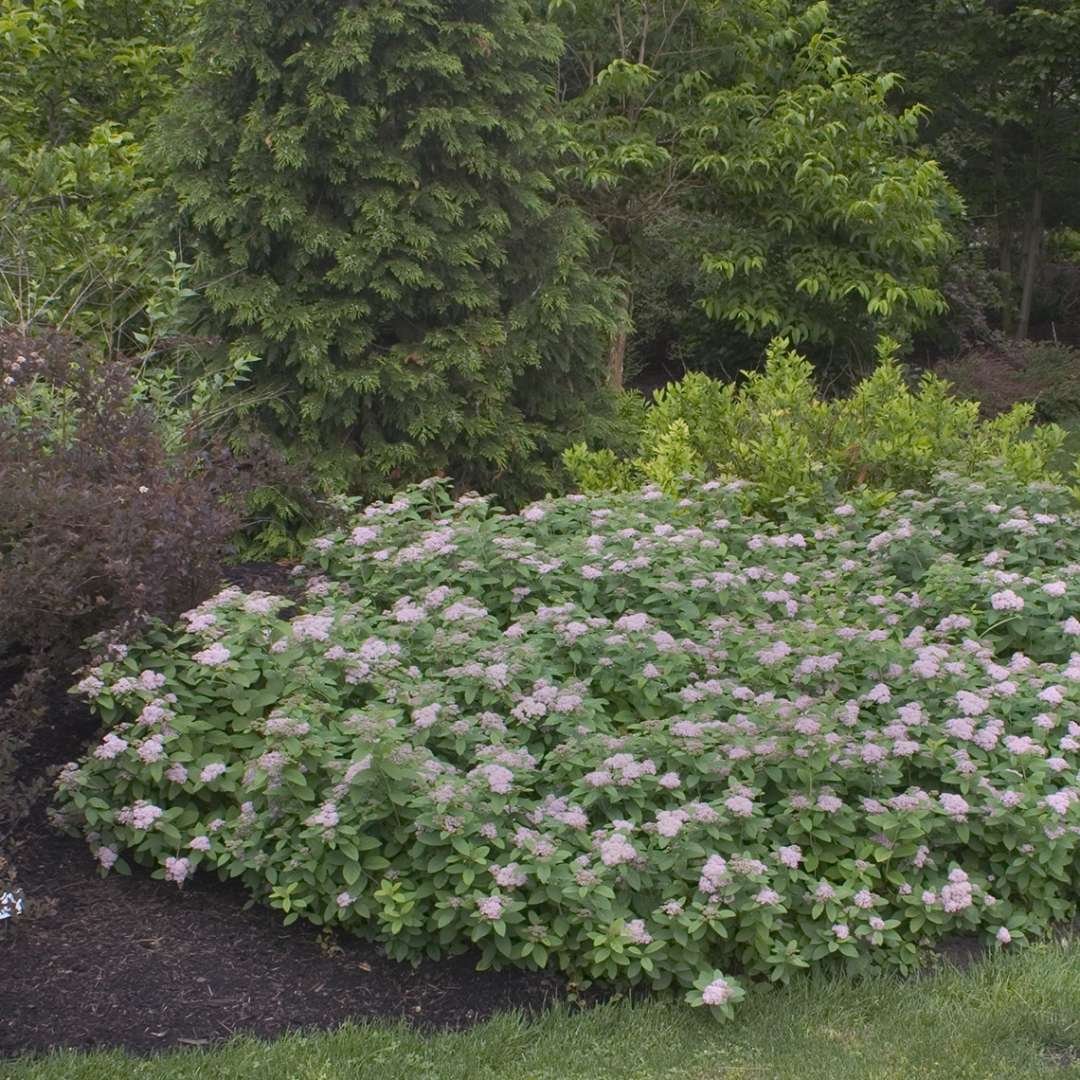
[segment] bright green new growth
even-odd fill
[[[191,74],[160,131],[158,151],[196,252],[217,325],[236,350],[262,357],[252,376],[254,385],[285,385],[290,393],[273,404],[272,421],[285,443],[313,462],[323,481],[368,492],[386,491],[397,480],[445,470],[481,488],[521,492],[545,483],[551,458],[602,409],[603,360],[611,330],[609,292],[587,265],[592,233],[576,211],[556,205],[548,146],[549,70],[562,48],[557,30],[532,17],[524,0],[452,4],[444,0],[383,0],[357,5],[331,0],[302,5],[219,0],[207,5]]]
[[[932,474],[948,464],[967,476],[994,459],[1003,473],[1025,481],[1051,476],[1050,460],[1066,435],[1057,425],[1032,426],[1034,406],[1024,403],[991,420],[980,419],[978,402],[953,398],[948,382],[925,372],[912,390],[896,358],[896,343],[885,338],[879,347],[879,366],[846,397],[829,401],[819,398],[812,365],[780,339],[770,345],[763,371],[746,373],[742,384],[724,383],[694,372],[654,394],[652,406],[643,412],[639,454],[623,460],[609,450],[591,451],[579,443],[563,455],[575,483],[583,492],[629,491],[647,480],[674,494],[684,489],[687,480],[714,477],[750,481],[753,506],[762,509],[788,501],[814,501],[866,486],[882,498],[906,488],[925,488]]]

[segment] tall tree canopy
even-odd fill
[[[676,337],[693,336],[695,311],[735,326],[750,336],[781,332],[796,341],[869,342],[882,329],[901,335],[943,306],[937,286],[940,263],[949,246],[948,219],[960,211],[958,200],[936,164],[912,150],[923,111],[914,106],[894,115],[888,101],[895,80],[852,70],[832,29],[826,4],[802,5],[782,0],[549,0],[548,7],[568,40],[560,67],[559,92],[565,107],[566,176],[589,214],[605,229],[611,266],[628,280],[625,314],[661,334],[660,322],[675,322]]]
[[[201,0],[0,0],[0,320],[23,325],[62,325],[107,348],[130,347],[171,279],[171,269],[159,240],[146,227],[144,194],[157,188],[140,151],[140,142],[171,92],[187,47],[187,34]]]
[[[924,102],[932,108],[925,138],[964,194],[973,219],[996,250],[994,259],[1005,281],[1004,322],[1021,337],[1027,337],[1044,231],[1054,225],[1080,226],[1080,2],[1076,0],[910,0],[902,5],[886,0],[833,0],[832,6],[859,62],[903,73],[906,98]]]
[[[446,469],[465,482],[498,489],[509,470],[526,490],[546,481],[546,464],[600,409],[612,322],[612,290],[595,276],[590,263],[591,228],[576,208],[560,205],[552,188],[551,73],[563,46],[557,30],[532,14],[526,0],[327,0],[207,0],[188,82],[176,96],[155,140],[160,169],[194,246],[216,326],[240,352],[257,354],[256,383],[283,386],[272,420],[287,443],[310,451],[329,481],[377,494],[395,482]]]
[[[171,90],[185,48],[186,34],[202,0],[31,0],[0,0],[0,138],[16,150],[86,143],[95,127],[107,121],[140,135]]]

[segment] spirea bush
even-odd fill
[[[482,965],[554,966],[577,977],[682,990],[690,1001],[728,1013],[748,983],[785,981],[802,968],[912,969],[925,945],[952,932],[973,932],[1008,945],[1075,913],[1080,872],[1080,523],[1066,491],[996,478],[980,484],[945,476],[930,495],[903,494],[887,509],[845,502],[809,521],[772,522],[745,512],[754,492],[712,481],[679,500],[649,488],[635,494],[551,499],[510,516],[477,495],[453,500],[439,480],[358,512],[349,527],[314,540],[304,566],[301,602],[229,588],[86,674],[79,686],[108,724],[103,741],[59,777],[57,821],[85,834],[102,868],[127,872],[131,860],[180,885],[198,870],[241,879],[254,896],[287,914],[376,939],[396,958],[436,957],[476,947]]]

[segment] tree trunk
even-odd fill
[[[623,386],[625,353],[627,345],[627,330],[626,323],[622,321],[618,329],[609,354],[609,381],[614,388],[621,390]]]
[[[1042,224],[1044,125],[1050,104],[1049,89],[1045,81],[1040,90],[1035,129],[1033,173],[1033,196],[1024,243],[1023,279],[1020,307],[1015,336],[1016,341],[1026,340],[1029,335],[1032,300],[1040,259],[1043,235]]]
[[[994,136],[994,180],[995,220],[997,233],[999,270],[1001,275],[1001,326],[1005,334],[1011,333],[1014,327],[1014,299],[1015,295],[1012,258],[1013,226],[1009,203],[1004,162],[1003,134],[999,128]]]
[[[1019,341],[1027,339],[1029,333],[1031,306],[1036,279],[1042,242],[1042,187],[1037,185],[1034,193],[1030,219],[1026,237],[1023,268],[1023,279],[1020,309],[1014,338]]]

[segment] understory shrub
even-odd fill
[[[895,357],[897,344],[886,339],[879,345],[879,366],[846,397],[826,401],[817,392],[812,365],[779,338],[769,346],[763,371],[746,373],[740,384],[722,382],[696,372],[654,394],[652,406],[642,411],[640,448],[636,456],[622,457],[609,450],[589,450],[581,443],[564,453],[564,462],[576,486],[585,492],[628,491],[648,481],[671,493],[710,477],[753,481],[756,510],[776,511],[794,500],[813,505],[864,485],[884,494],[910,488],[925,488],[934,472],[951,465],[967,475],[994,458],[1001,469],[1022,482],[1049,475],[1051,459],[1066,435],[1055,426],[1031,427],[1036,413],[1032,403],[1018,404],[990,420],[980,418],[979,403],[953,397],[949,383],[927,372],[911,390]]]
[[[1080,875],[1080,521],[1065,490],[1041,483],[1021,484],[998,471],[982,484],[945,475],[928,496],[905,492],[883,510],[860,498],[778,523],[748,512],[756,496],[743,484],[711,481],[676,499],[652,487],[633,494],[551,499],[510,516],[476,494],[452,500],[442,480],[357,511],[352,523],[311,543],[300,602],[229,588],[86,672],[78,687],[109,725],[103,741],[59,776],[56,823],[85,835],[102,868],[129,872],[131,860],[180,885],[199,869],[241,879],[254,896],[287,914],[377,939],[394,958],[435,957],[477,947],[481,965],[555,966],[577,977],[681,989],[691,1002],[729,1012],[747,981],[783,982],[803,968],[911,970],[925,944],[957,930],[1015,942],[1075,913]]]
[[[135,391],[132,369],[122,360],[104,360],[75,339],[56,332],[28,337],[11,330],[0,333],[0,661],[16,656],[20,663],[70,671],[84,638],[143,615],[171,617],[214,590],[232,539],[244,519],[244,495],[262,478],[263,468],[236,458],[212,440],[196,440],[167,425]]]

